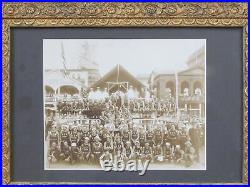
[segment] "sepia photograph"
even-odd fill
[[[248,184],[248,4],[243,2],[238,3],[204,2],[152,2],[143,3],[125,2],[66,2],[62,3],[56,2],[7,2],[2,5],[2,168],[2,183],[16,185],[107,185],[111,184],[142,185],[190,185],[211,184],[217,185]]]
[[[148,170],[206,170],[206,39],[43,39],[43,79],[44,123],[44,142],[44,170],[71,170],[138,171],[139,175],[143,175]]]

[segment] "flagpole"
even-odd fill
[[[61,53],[62,61],[64,69],[64,73],[66,77],[67,74],[67,69],[65,60],[64,47],[63,42],[61,42]]]
[[[120,90],[120,84],[118,84],[119,80],[119,63],[117,66],[117,72],[118,70],[117,75],[117,79],[118,91]]]
[[[179,94],[178,83],[178,74],[179,73],[175,72],[175,77],[176,85],[175,83],[176,87],[176,97],[175,95],[176,99],[176,108],[177,120],[179,117],[179,111],[178,110],[179,106],[178,108],[179,103],[178,92]]]

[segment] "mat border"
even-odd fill
[[[55,182],[19,182],[11,180],[11,169],[10,114],[10,44],[10,29],[16,27],[108,27],[231,27],[238,27],[242,28],[243,38],[243,65],[242,69],[243,77],[243,137],[242,179],[241,183],[213,183],[216,184],[248,184],[248,4],[246,3],[3,3],[2,6],[2,95],[2,183],[5,184],[120,184],[118,183],[97,183],[93,181],[93,183]],[[146,184],[202,184],[200,183],[143,183]],[[129,184],[144,184],[142,183],[126,183]]]

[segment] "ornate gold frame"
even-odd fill
[[[2,116],[2,164],[3,162],[2,173],[3,183],[8,184],[19,183],[11,180],[11,170],[10,126],[10,50],[10,31],[12,27],[122,27],[126,26],[131,27],[191,27],[241,27],[243,32],[243,124],[243,152],[242,175],[242,183],[248,183],[248,7],[247,3],[3,3],[2,8],[3,8],[2,17],[3,15],[2,34],[2,83],[3,87],[2,92],[3,98],[2,107],[3,111]],[[43,184],[51,184],[49,183],[36,182]]]

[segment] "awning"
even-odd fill
[[[120,65],[118,64],[109,72],[105,75],[98,81],[91,86],[90,88],[93,88],[95,91],[98,86],[101,90],[104,90],[105,88],[110,89],[107,91],[112,92],[114,92],[120,89],[122,90],[126,89],[127,92],[128,88],[128,87],[132,86],[133,88],[138,90],[139,91],[146,86],[143,85],[143,84],[132,75],[124,68]]]

